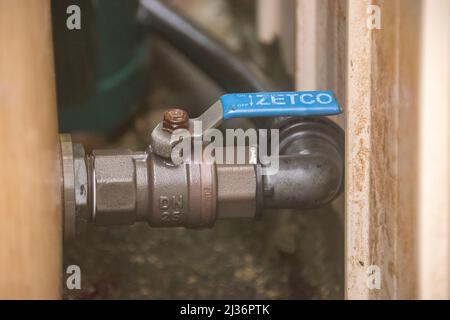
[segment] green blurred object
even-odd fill
[[[145,74],[149,53],[149,38],[140,34],[136,18],[138,4],[137,0],[124,1],[120,0],[53,0],[52,4],[58,101],[58,108],[60,131],[65,132],[109,133],[115,129],[137,108],[142,100],[145,90]],[[66,26],[66,20],[71,16],[67,12],[67,8],[72,5],[78,5],[81,10],[81,30],[69,30]]]

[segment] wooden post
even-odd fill
[[[60,169],[52,41],[50,0],[1,0],[0,6],[0,173],[0,299],[59,299],[61,290],[62,244],[61,181]]]
[[[348,299],[409,299],[417,297],[417,276],[416,255],[417,247],[416,218],[417,214],[418,112],[419,55],[420,49],[420,0],[387,0],[365,1],[348,1],[348,37],[347,96],[346,113],[347,117],[346,192],[346,289]],[[381,14],[381,29],[368,27],[368,22],[377,12]],[[379,287],[376,279],[380,279]]]
[[[418,297],[424,299],[450,299],[450,203],[450,107],[450,4],[448,0],[423,1],[421,25],[422,31],[422,43],[420,67],[421,72],[420,87],[420,137],[418,146],[420,149],[419,174],[418,235],[419,245],[418,252],[419,272]]]
[[[333,89],[345,110],[345,118],[338,118],[337,122],[346,129],[346,277],[345,281],[346,297],[350,299],[374,299],[417,298],[417,240],[418,152],[417,145],[419,141],[418,125],[420,44],[421,38],[421,0],[319,0],[315,1],[297,0],[297,85],[299,90],[316,89]],[[377,8],[381,16],[381,29],[370,28],[368,23]],[[377,276],[381,277],[379,290],[375,280]]]

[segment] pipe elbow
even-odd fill
[[[279,168],[275,174],[263,176],[264,208],[269,209],[282,209],[289,208],[310,209],[322,206],[332,201],[339,196],[343,189],[344,179],[344,134],[342,129],[328,119],[304,119],[288,125],[280,130],[280,147]]]

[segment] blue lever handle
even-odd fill
[[[326,116],[342,113],[332,91],[305,91],[303,92],[270,92],[250,93],[228,94],[222,96],[221,101],[224,119],[237,118],[270,117],[285,116]]]

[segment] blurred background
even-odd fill
[[[82,273],[82,291],[65,291],[66,299],[315,299],[344,299],[344,248],[343,203],[341,198],[335,203],[319,210],[268,212],[261,221],[245,220],[219,221],[212,230],[152,229],[143,224],[131,227],[105,228],[89,226],[64,248],[64,265],[80,265]],[[74,140],[92,148],[119,147],[141,150],[148,146],[151,130],[162,118],[163,112],[170,107],[182,107],[195,116],[208,108],[224,91],[183,55],[162,38],[139,28],[136,22],[137,1],[104,0],[94,1],[84,0],[78,1],[83,14],[83,30],[75,34],[54,26],[67,20],[66,9],[70,1],[52,1],[60,131],[73,133]],[[285,62],[279,41],[262,45],[257,36],[257,4],[255,0],[166,0],[170,5],[221,42],[242,59],[256,65],[278,89],[289,90],[294,88],[293,72]],[[244,126],[249,124],[237,122],[230,126]]]

